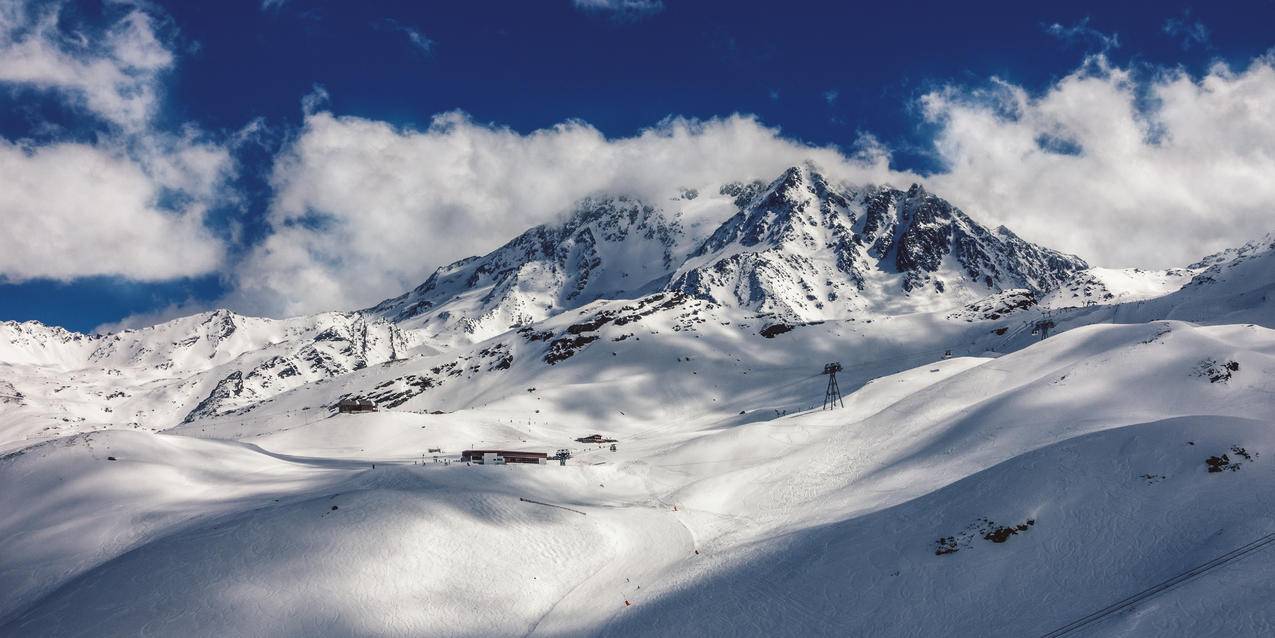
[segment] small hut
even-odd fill
[[[611,443],[617,442],[616,439],[606,437],[600,434],[592,434],[592,435],[576,438],[575,441],[582,443],[590,443],[594,444]]]
[[[369,399],[361,398],[343,398],[337,403],[338,412],[344,414],[375,412],[377,408],[376,404]]]

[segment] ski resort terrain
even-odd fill
[[[1275,525],[1267,514],[1275,507],[1275,235],[1166,271],[1102,268],[982,223],[924,187],[833,184],[813,166],[796,166],[777,176],[683,189],[657,203],[605,192],[579,202],[555,223],[530,229],[494,251],[441,267],[420,286],[367,309],[272,320],[218,310],[113,334],[82,334],[33,322],[0,324],[0,612],[0,636],[178,635],[705,636],[1269,635],[1275,633]],[[545,463],[468,463],[480,451],[543,453]],[[832,395],[825,365],[836,363],[837,392]]]

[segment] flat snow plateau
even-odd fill
[[[476,380],[470,408],[437,415],[405,410],[323,418],[298,415],[326,389],[293,392],[259,411],[193,423],[169,432],[106,430],[48,440],[0,457],[0,636],[194,635],[847,635],[932,636],[1040,635],[1274,531],[1270,513],[1275,505],[1275,331],[1254,325],[1207,326],[1157,320],[1146,324],[1080,326],[1003,356],[983,350],[911,361],[879,376],[847,366],[845,409],[809,409],[825,380],[809,373],[843,345],[795,335],[831,327],[796,328],[791,359],[724,373],[738,350],[705,347],[684,364],[616,366],[606,344],[583,353],[572,376],[546,376],[524,392],[514,366],[502,394]],[[1272,635],[1275,627],[1275,548],[1221,567],[1087,628],[1087,636]],[[436,464],[429,447],[449,458],[468,447],[574,451],[566,466]],[[618,450],[571,442],[595,431],[618,436]],[[1228,465],[1211,473],[1205,459],[1226,454]]]

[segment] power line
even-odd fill
[[[1102,620],[1112,615],[1195,577],[1199,576],[1211,570],[1255,552],[1275,542],[1275,533],[1271,533],[1202,564],[1178,574],[1164,581],[1047,633],[1041,638],[1055,638],[1066,635],[1076,630]]]

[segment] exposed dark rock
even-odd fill
[[[572,338],[566,337],[558,339],[550,343],[549,351],[544,356],[544,361],[550,365],[554,365],[571,357],[587,345],[599,339],[597,335],[584,335]]]
[[[1211,383],[1226,382],[1230,380],[1234,374],[1240,370],[1240,364],[1232,360],[1220,363],[1212,359],[1206,359],[1198,365],[1196,375],[1208,378]]]
[[[765,327],[758,332],[762,336],[769,339],[779,335],[793,330],[794,326],[780,323],[782,324],[773,324]]]

